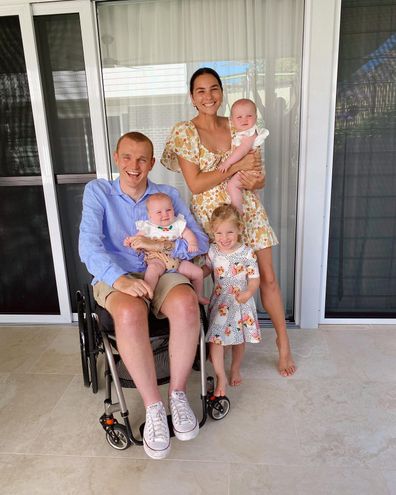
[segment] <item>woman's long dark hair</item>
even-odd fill
[[[195,71],[191,77],[190,82],[190,94],[192,94],[193,93],[195,80],[200,76],[204,74],[209,74],[216,78],[218,82],[221,89],[222,91],[223,89],[222,83],[220,77],[217,72],[213,69],[208,67],[202,67]]]

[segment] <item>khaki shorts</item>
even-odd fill
[[[176,285],[186,284],[191,286],[189,279],[179,273],[175,273],[166,273],[161,276],[155,289],[153,298],[151,301],[144,299],[149,307],[150,306],[154,315],[159,318],[164,318],[165,316],[160,313],[160,309],[166,297],[172,288],[173,289]],[[93,287],[93,294],[96,301],[101,307],[105,308],[106,298],[113,292],[117,292],[119,291],[103,282],[97,282]],[[126,276],[133,279],[133,278],[144,279],[144,272],[141,273],[134,273],[126,274]]]

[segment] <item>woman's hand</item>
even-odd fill
[[[257,171],[253,171],[247,170],[249,171],[242,171],[238,173],[242,189],[255,190],[262,189],[265,185],[265,176],[262,171],[258,172]]]
[[[240,160],[231,167],[233,173],[240,171],[245,171],[249,170],[257,172],[261,172],[262,169],[261,154],[259,150],[258,150],[247,153],[245,157]]]

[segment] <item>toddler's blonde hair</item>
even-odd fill
[[[225,221],[230,221],[234,223],[238,228],[241,232],[243,229],[243,222],[240,214],[237,208],[230,204],[222,204],[215,209],[212,213],[211,218],[209,223],[209,227],[212,234],[213,234],[216,227],[216,225]]]

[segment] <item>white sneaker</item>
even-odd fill
[[[175,435],[179,440],[186,441],[195,438],[199,432],[199,424],[195,415],[189,405],[186,395],[183,391],[173,391],[169,399],[170,412],[171,412],[173,427]]]
[[[161,459],[166,457],[170,450],[170,438],[166,412],[163,403],[160,401],[147,407],[146,412],[146,420],[143,435],[144,450],[148,456],[154,459]]]

